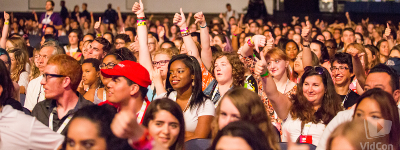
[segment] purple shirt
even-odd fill
[[[62,19],[58,13],[53,12],[51,15],[47,15],[47,13],[43,13],[40,18],[39,21],[43,26],[42,27],[42,33],[44,33],[44,29],[45,29],[47,24],[48,26],[52,20],[53,24],[53,26],[55,26],[62,25],[63,23]],[[55,32],[57,36],[58,31],[55,29],[54,34]]]

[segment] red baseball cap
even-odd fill
[[[140,64],[133,61],[127,60],[123,61],[120,62],[120,63],[116,65],[111,69],[101,69],[101,72],[104,77],[109,77],[107,78],[114,76],[123,76],[129,79],[135,83],[143,87],[147,87],[151,84],[150,75],[146,68],[145,68],[141,65]]]

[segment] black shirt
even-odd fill
[[[347,109],[355,104],[356,104],[357,100],[359,96],[358,94],[353,91],[349,91],[351,92],[347,94],[348,96],[344,102],[344,105],[343,105],[345,109]],[[340,95],[342,102],[345,99],[346,95]]]
[[[32,111],[32,116],[37,117],[35,118],[44,124],[44,125],[49,126],[49,121],[50,113],[52,113],[53,109],[53,108],[57,107],[56,100],[44,100],[35,105],[34,109]],[[79,109],[86,106],[93,105],[95,105],[90,101],[84,99],[82,95],[79,95],[79,98],[77,103],[74,109],[68,111],[66,115],[62,118],[60,119],[59,120],[57,111],[54,111],[53,118],[53,131],[57,131],[63,123],[68,117],[69,115],[73,114]],[[60,133],[64,135],[67,133],[65,133],[67,126],[66,126],[62,132]]]

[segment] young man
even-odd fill
[[[351,28],[345,28],[343,31],[342,35],[341,40],[343,43],[343,47],[342,51],[350,44],[355,42],[355,33],[353,29]]]
[[[89,56],[94,56],[90,58],[94,58],[100,60],[106,56],[109,52],[111,48],[111,44],[104,38],[100,37],[93,40],[91,47],[88,52]]]
[[[44,89],[40,83],[43,77],[42,75],[41,75],[40,76],[30,81],[26,90],[26,98],[25,102],[24,107],[32,111],[35,106],[37,103],[42,101],[45,99],[44,96],[45,94]],[[57,54],[64,54],[64,50],[54,41],[48,41],[43,44],[39,53],[38,63],[39,62],[38,66],[40,73],[43,74],[43,72],[45,68],[50,57]]]
[[[150,103],[146,98],[147,88],[151,83],[150,76],[149,72],[141,65],[133,61],[126,60],[119,63],[112,69],[101,69],[101,72],[104,77],[112,78],[112,81],[107,85],[109,89],[107,95],[107,100],[105,103],[112,102],[110,103],[118,105],[118,109],[121,111],[132,109],[137,116],[137,122],[142,124],[143,117],[145,112],[147,108]],[[103,102],[98,105],[104,104]]]
[[[335,56],[333,60],[332,61],[331,67],[332,77],[334,81],[335,85],[335,89],[336,91],[340,96],[342,100],[342,103],[345,109],[347,109],[355,104],[356,104],[356,100],[358,99],[359,95],[350,89],[349,86],[351,84],[352,80],[352,76],[354,76],[353,71],[352,58],[350,54],[344,53],[337,53],[339,54],[335,54]]]
[[[89,12],[87,10],[87,3],[83,3],[82,6],[82,11],[80,15],[81,19],[82,17],[86,17],[86,19],[90,20],[90,16],[91,17]]]
[[[55,3],[51,0],[47,0],[49,1],[46,1],[46,7],[45,5],[46,11],[46,13],[42,14],[39,20],[39,28],[43,29],[43,30],[45,29],[47,25],[51,25],[55,27],[55,29],[59,30],[62,29],[63,22],[61,17],[58,13],[54,13],[53,11]],[[58,31],[54,32],[57,33],[58,33]]]
[[[84,106],[93,105],[91,101],[84,99],[82,95],[77,95],[77,88],[81,80],[82,76],[82,69],[80,64],[72,57],[64,54],[53,56],[49,59],[45,68],[43,72],[43,78],[40,83],[43,85],[46,100],[40,102],[36,105],[32,111],[32,116],[36,117],[39,121],[48,126],[54,131],[61,134],[65,135],[66,131],[64,130],[67,125],[76,111]]]

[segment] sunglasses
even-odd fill
[[[304,68],[304,71],[305,73],[310,71],[313,70],[319,74],[320,75],[322,75],[324,71],[324,68],[320,66],[308,66]]]

